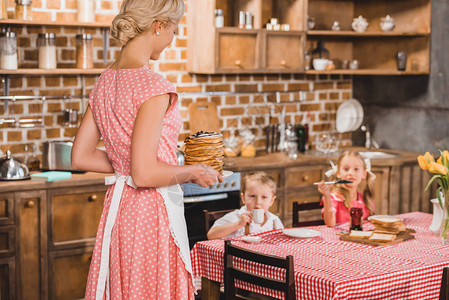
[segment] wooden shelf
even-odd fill
[[[349,69],[337,69],[335,70],[328,70],[330,71],[325,70],[321,71],[311,70],[306,71],[306,74],[311,74],[318,75],[325,74],[330,75],[334,74],[349,75],[428,75],[430,71],[402,71],[383,69],[359,69],[355,70]]]
[[[69,22],[53,21],[55,22],[49,21],[41,21],[33,20],[29,21],[25,20],[7,19],[2,19],[4,20],[0,20],[0,25],[19,25],[42,26],[55,26],[78,27],[84,27],[105,28],[109,28],[112,24],[108,22],[94,22],[90,23],[80,22]]]
[[[353,37],[399,37],[403,36],[403,37],[426,36],[430,36],[430,32],[394,32],[370,31],[361,33],[353,31],[343,31],[321,30],[310,30],[306,32],[309,37],[318,36],[330,36]]]
[[[104,68],[81,69],[73,68],[66,68],[46,70],[47,69],[29,68],[23,68],[25,69],[7,70],[0,69],[0,75],[94,75],[99,74],[104,71]]]

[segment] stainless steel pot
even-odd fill
[[[20,180],[29,179],[30,177],[29,171],[26,165],[19,160],[12,157],[9,149],[4,157],[0,159],[0,180]]]
[[[64,140],[58,141],[48,141],[43,143],[42,158],[42,169],[47,170],[51,170],[74,171],[71,167],[71,153],[73,142]]]

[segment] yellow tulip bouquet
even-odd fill
[[[449,154],[448,150],[443,150],[445,151],[440,151],[440,156],[436,162],[434,158],[428,151],[423,155],[418,155],[418,162],[421,169],[430,171],[433,174],[435,174],[429,181],[426,187],[426,191],[434,180],[438,180],[439,184],[436,193],[440,206],[444,209],[444,217],[441,234],[442,239],[445,244],[449,244],[449,238],[448,240],[449,232]]]

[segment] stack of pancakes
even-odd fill
[[[184,152],[185,156],[185,164],[190,165],[198,163],[203,163],[210,166],[222,174],[223,168],[224,150],[222,138],[222,134],[218,132],[205,132],[201,131],[187,137],[185,141],[185,148]]]

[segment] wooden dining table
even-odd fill
[[[319,231],[321,236],[310,238],[293,238],[287,235],[281,230],[275,230],[258,234],[262,239],[261,243],[253,244],[245,243],[241,237],[231,239],[235,245],[257,252],[284,257],[293,254],[296,295],[297,299],[434,299],[438,299],[443,267],[449,267],[449,246],[442,243],[441,238],[428,230],[432,218],[431,214],[416,212],[399,215],[407,228],[415,231],[414,239],[382,246],[375,246],[340,240],[337,231],[345,229],[345,225],[335,228],[323,226],[306,227]],[[201,299],[218,299],[220,284],[224,282],[223,277],[224,253],[224,239],[197,242],[191,252],[194,277],[202,277]],[[281,280],[285,279],[285,273],[276,268],[259,265],[251,262],[236,260],[235,265],[244,270]],[[248,290],[273,297],[283,299],[283,293],[236,281],[236,286]],[[364,230],[374,229],[369,221],[365,221]]]

